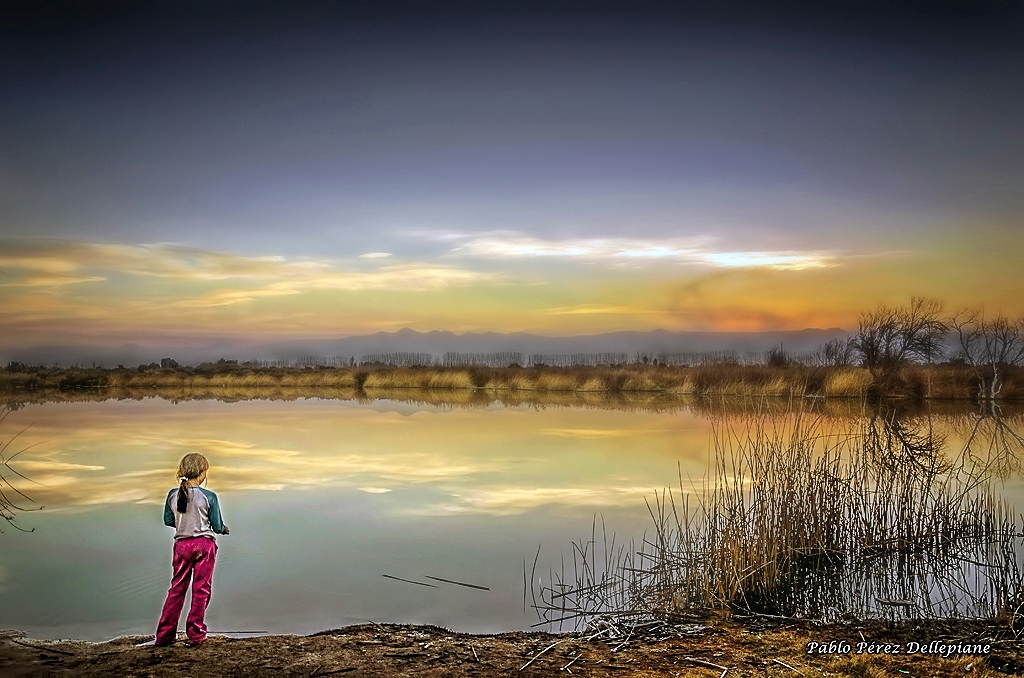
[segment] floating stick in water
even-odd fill
[[[468,583],[460,582],[443,578],[426,575],[426,578],[434,580],[461,586],[481,590],[485,590],[490,591],[489,587],[482,586]]]
[[[421,582],[405,579],[387,574],[382,574],[382,577],[422,586],[435,588],[437,587],[433,584]]]

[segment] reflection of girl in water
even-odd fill
[[[215,534],[228,534],[229,530],[223,523],[217,495],[200,486],[206,480],[209,463],[202,454],[192,453],[182,458],[178,468],[179,487],[170,490],[164,504],[164,521],[167,526],[175,528],[172,580],[157,629],[155,645],[169,645],[174,642],[182,608],[190,580],[192,585],[192,602],[186,625],[186,635],[192,644],[202,643],[207,635],[207,627],[204,621],[206,608],[211,594],[211,584],[217,549]]]

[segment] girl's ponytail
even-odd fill
[[[185,513],[187,508],[188,496],[187,484],[188,478],[184,476],[180,477],[180,486],[177,495],[177,502],[176,507],[178,513]]]
[[[208,462],[202,454],[196,453],[191,453],[184,456],[179,464],[178,471],[178,475],[180,482],[176,500],[176,508],[178,513],[185,513],[189,498],[188,481],[198,477],[209,468]]]

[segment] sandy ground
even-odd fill
[[[15,631],[0,632],[0,676],[70,675],[81,676],[197,676],[201,675],[394,676],[743,676],[989,676],[1024,675],[1024,646],[1007,627],[984,623],[816,626],[804,623],[760,623],[707,620],[653,625],[632,631],[564,634],[520,633],[469,636],[437,627],[369,624],[322,632],[311,636],[211,637],[195,648],[180,641],[169,648],[140,645],[152,637],[125,637],[103,643],[33,640]],[[990,645],[989,651],[944,657],[928,652],[911,652],[918,642],[924,649],[934,642]],[[901,654],[883,654],[883,647],[857,649],[857,642],[899,643]],[[830,641],[849,643],[851,647],[835,646],[835,653],[808,653],[808,642],[819,642],[825,649]]]

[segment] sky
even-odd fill
[[[0,348],[57,344],[327,338],[394,330],[528,332],[557,336],[630,330],[743,331],[855,328],[860,312],[920,295],[942,300],[947,306],[1024,315],[1020,262],[1024,246],[1024,41],[1024,12],[1018,2],[981,1],[628,3],[595,2],[475,2],[215,3],[16,3],[4,5],[0,40]]]

